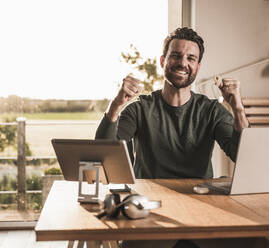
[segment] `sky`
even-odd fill
[[[159,60],[161,53],[163,41],[168,31],[167,0],[38,0],[0,0],[0,97],[6,97],[10,95],[40,99],[111,99],[117,94],[118,84],[122,82],[123,77],[133,70],[123,62],[120,62],[120,52],[129,51],[130,43],[139,49],[143,57],[155,57]]]

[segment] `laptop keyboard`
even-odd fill
[[[231,193],[230,192],[231,186],[231,182],[208,182],[210,183],[206,183],[202,184],[206,187],[207,187],[211,190],[218,191],[216,192],[221,192],[227,194]]]
[[[226,189],[230,189],[231,185],[231,182],[211,182],[210,184],[214,187],[220,187]]]

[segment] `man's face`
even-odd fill
[[[187,40],[177,39],[173,39],[170,43],[167,53],[165,58],[162,56],[160,61],[161,65],[164,70],[164,74],[166,81],[171,84],[178,89],[187,87],[192,84],[195,79],[200,67],[199,61],[199,55],[200,51],[198,45],[194,42]]]

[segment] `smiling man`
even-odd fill
[[[160,59],[160,63],[164,71],[164,85],[162,90],[153,91],[151,95],[140,95],[137,100],[125,105],[140,94],[142,90],[140,81],[130,76],[124,77],[122,86],[118,94],[112,102],[100,124],[96,133],[96,139],[122,139],[127,141],[131,148],[132,140],[134,146],[130,152],[134,151],[134,170],[137,178],[209,178],[213,177],[211,158],[214,142],[217,141],[226,154],[234,161],[236,156],[239,139],[241,130],[249,125],[245,115],[240,95],[239,81],[232,79],[224,79],[219,86],[226,101],[230,104],[233,111],[234,117],[216,100],[210,100],[206,96],[192,92],[191,87],[200,68],[204,50],[203,40],[194,30],[187,28],[178,28],[165,39],[163,49],[163,54]]]
[[[200,51],[198,46],[195,42],[187,40],[181,40],[175,39],[170,42],[168,51],[165,50],[163,55],[161,58],[161,64],[164,69],[165,79],[172,85],[177,89],[183,88],[187,88],[195,79],[200,67],[199,58]]]
[[[217,141],[226,154],[234,161],[236,156],[241,131],[249,125],[241,100],[239,80],[231,79],[223,79],[219,86],[223,96],[232,108],[234,117],[216,100],[210,100],[206,96],[192,92],[191,87],[200,68],[204,50],[203,40],[194,30],[187,28],[178,28],[165,39],[163,49],[163,54],[160,59],[160,63],[164,71],[164,85],[162,90],[153,91],[151,95],[140,95],[138,100],[130,102],[141,93],[142,89],[140,81],[130,76],[123,79],[123,83],[116,97],[111,103],[96,132],[96,139],[122,139],[128,141],[130,153],[134,159],[134,170],[137,178],[212,178],[213,174],[211,159],[214,142]],[[198,247],[195,243],[187,240],[171,241],[159,241],[125,241],[121,244],[123,248],[139,247],[143,248],[150,247],[159,248],[163,247],[186,248],[194,248]],[[226,247],[216,243],[218,247]]]

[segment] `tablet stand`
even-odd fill
[[[99,162],[92,162],[84,161],[80,161],[79,164],[79,179],[78,196],[78,200],[79,202],[92,203],[98,203],[100,202],[99,195],[99,188],[100,178],[99,180],[100,172],[100,168],[96,166],[100,166],[103,164]],[[95,194],[83,194],[82,191],[83,173],[84,171],[88,171],[86,170],[94,170],[96,171],[95,188]]]

